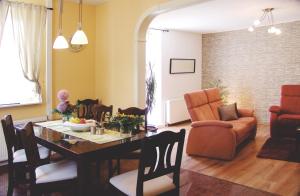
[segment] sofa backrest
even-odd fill
[[[220,119],[217,108],[219,106],[220,102],[220,97],[218,89],[214,88],[215,89],[210,89],[202,90],[185,94],[184,97],[187,107],[189,113],[191,118],[192,122],[196,121],[209,120],[218,120]]]
[[[300,114],[300,85],[283,85],[281,88],[281,108],[282,112],[287,113],[296,114]]]
[[[218,107],[222,105],[223,105],[222,98],[221,100],[220,92],[218,88],[209,88],[204,90],[207,96],[208,100],[208,102],[212,111],[214,115],[217,120],[220,120],[220,116],[218,111]]]

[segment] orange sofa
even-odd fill
[[[188,111],[192,121],[190,133],[189,133],[186,151],[188,155],[195,155],[226,160],[232,160],[235,155],[237,147],[248,138],[254,139],[256,135],[257,123],[253,110],[245,109],[238,109],[238,120],[225,121],[221,121],[218,110],[219,106],[223,105],[219,91],[216,87],[215,88],[207,89],[185,94],[184,96]]]

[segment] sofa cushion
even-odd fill
[[[235,131],[237,138],[237,144],[239,144],[244,141],[244,139],[248,137],[252,130],[255,128],[256,124],[256,119],[253,117],[242,117],[237,120],[227,121],[230,122],[233,126],[233,130]]]
[[[238,119],[238,116],[236,103],[232,103],[234,104],[226,105],[225,105],[218,107],[218,110],[220,115],[220,119],[224,121],[234,120]]]
[[[278,120],[281,125],[292,126],[300,126],[300,115],[298,114],[283,114],[279,116],[278,119]]]
[[[192,121],[192,122],[196,121],[207,120],[216,120],[216,119],[209,105],[207,104],[205,105],[203,105],[189,110]]]
[[[184,96],[186,103],[188,109],[194,108],[200,106],[201,106],[208,103],[208,100],[206,95],[204,91],[198,91],[196,92],[188,93],[184,95]]]

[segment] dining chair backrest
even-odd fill
[[[141,153],[138,172],[136,192],[136,195],[143,195],[143,183],[146,181],[168,174],[173,173],[173,182],[177,189],[179,187],[180,171],[182,156],[185,134],[185,129],[182,129],[177,133],[169,131],[165,131],[159,134],[149,137],[145,138],[142,143]],[[175,163],[172,165],[171,158],[173,147],[177,142],[177,150],[176,154]]]
[[[147,123],[147,112],[148,112],[147,108],[142,109],[140,108],[134,107],[130,107],[125,109],[118,108],[118,113],[127,115],[131,115],[144,116],[145,121],[144,126],[146,131]],[[139,130],[139,127],[138,128]]]
[[[77,103],[79,106],[77,113],[77,116],[80,118],[93,119],[93,114],[92,110],[95,105],[99,103],[99,100],[98,99],[92,100],[94,99],[86,99],[82,100],[78,100]]]
[[[21,138],[22,143],[24,147],[29,169],[31,175],[31,179],[35,180],[35,169],[38,165],[40,161],[40,157],[37,144],[37,141],[36,141],[32,122],[29,122],[19,131]]]
[[[96,105],[93,109],[93,114],[94,120],[96,120],[98,122],[108,122],[110,118],[112,115],[113,107],[112,105],[108,106],[102,104],[100,105]]]
[[[13,152],[19,149],[20,147],[18,144],[17,136],[15,130],[13,122],[12,117],[11,115],[5,115],[1,120],[2,127],[6,143],[7,150],[8,156],[8,163],[11,164],[13,163]]]

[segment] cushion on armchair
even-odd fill
[[[282,125],[296,126],[300,126],[300,115],[298,114],[283,114],[279,116],[278,119],[279,123]]]

